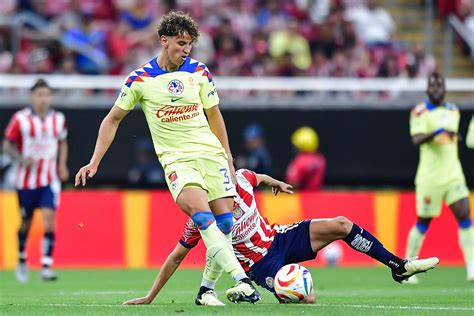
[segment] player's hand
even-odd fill
[[[457,134],[456,132],[448,130],[444,130],[444,134],[445,133],[451,138],[449,139],[454,139],[454,138]]]
[[[147,305],[151,303],[153,301],[147,297],[140,297],[142,298],[137,298],[126,301],[121,304],[123,305]]]
[[[76,187],[80,185],[85,186],[88,178],[89,179],[91,178],[96,174],[97,170],[97,166],[93,165],[90,163],[83,167],[79,170],[75,177],[75,185]]]
[[[64,182],[68,180],[69,176],[69,171],[66,165],[62,164],[61,163],[58,167],[58,174],[60,181]]]
[[[233,158],[231,157],[229,157],[228,161],[229,171],[233,181],[234,185],[237,185],[236,173],[235,168],[233,162]]]
[[[286,183],[282,181],[278,181],[272,187],[272,192],[275,196],[279,194],[277,193],[283,192],[289,194],[293,194],[292,188],[293,189],[292,185]]]

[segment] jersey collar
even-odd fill
[[[425,105],[428,111],[431,111],[437,108],[437,106],[432,104],[429,100],[425,100]],[[442,102],[444,103],[440,106],[442,107],[446,107],[446,102]]]

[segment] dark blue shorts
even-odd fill
[[[310,234],[310,226],[311,220],[307,220],[288,225],[280,226],[272,244],[266,256],[251,267],[247,275],[257,284],[274,293],[273,282],[274,277],[280,268],[291,263],[298,263],[316,258],[316,253],[314,253],[311,247]]]
[[[23,218],[27,218],[32,216],[35,209],[38,208],[49,208],[54,210],[57,208],[58,194],[60,192],[54,192],[50,185],[35,189],[21,189],[17,190],[20,207],[21,214]]]

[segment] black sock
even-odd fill
[[[247,277],[240,280],[240,281],[248,284],[253,286],[250,279]]]
[[[398,269],[402,268],[402,259],[396,256],[383,247],[382,243],[376,238],[367,231],[354,223],[351,231],[347,237],[343,239],[350,247],[360,252],[365,253],[371,257],[382,263],[392,269]]]
[[[46,232],[44,233],[43,246],[43,254],[42,252],[43,258],[43,267],[46,268],[50,266],[51,266],[52,261],[52,257],[54,249],[55,241],[55,233],[53,232]]]
[[[201,286],[198,292],[198,296],[200,296],[210,290],[214,290],[205,286]]]
[[[24,263],[25,263],[27,258],[26,255],[26,251],[25,251],[28,233],[20,230],[18,232],[18,241],[19,249],[18,247],[19,253],[19,263],[23,264]]]

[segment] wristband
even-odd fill
[[[442,128],[440,128],[436,130],[435,131],[433,134],[435,136],[440,134],[444,132],[445,130]]]

